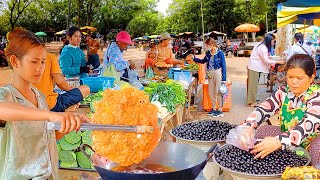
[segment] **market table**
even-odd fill
[[[160,120],[159,125],[161,134],[163,134],[163,132],[170,134],[170,130],[177,126],[181,124],[183,120],[183,113],[184,113],[183,109],[184,109],[182,105],[178,105],[176,108],[176,112],[174,113],[170,113],[165,117],[161,119]]]

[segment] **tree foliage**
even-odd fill
[[[87,25],[96,27],[101,34],[108,34],[111,29],[127,29],[134,37],[149,34],[158,34],[165,31],[172,33],[178,33],[187,31],[198,32],[202,32],[201,11],[201,1],[203,4],[203,14],[204,18],[205,32],[215,30],[225,32],[230,36],[234,34],[234,28],[240,24],[245,23],[251,23],[260,25],[263,34],[266,22],[266,13],[268,16],[268,30],[274,29],[276,25],[276,6],[279,0],[181,0],[173,0],[168,9],[166,15],[157,12],[156,8],[158,0],[0,0],[0,4],[3,8],[0,12],[0,17],[3,21],[0,22],[1,27],[3,27],[0,31],[2,34],[16,26],[21,26],[34,32],[39,31],[59,31],[67,28],[67,18],[69,13],[70,25],[75,26],[79,25],[83,26]],[[68,11],[68,2],[70,1],[70,11]],[[2,6],[5,2],[7,6]]]

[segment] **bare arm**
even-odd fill
[[[0,119],[6,121],[19,121],[23,119],[23,120],[28,121],[40,121],[49,120],[50,112],[51,111],[47,111],[33,108],[29,108],[20,104],[16,103],[8,102],[0,102]]]
[[[82,121],[85,121],[90,122],[90,119],[85,116],[86,115],[73,113],[68,112],[62,113],[51,112],[49,111],[26,107],[17,103],[7,102],[0,102],[0,119],[6,121],[22,121],[20,120],[29,121],[45,121],[60,122],[61,124],[61,128],[59,131],[63,133],[67,133],[80,128]]]
[[[67,82],[62,75],[58,73],[54,73],[53,75],[52,73],[52,76],[58,87],[62,90],[67,91],[71,90],[71,89]]]

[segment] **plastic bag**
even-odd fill
[[[181,71],[182,72],[178,72],[174,73],[174,80],[181,81],[186,81],[188,88],[191,83],[191,73],[188,75],[190,75],[188,78],[188,76],[185,72]]]
[[[255,137],[254,139],[255,134],[255,130],[252,127],[248,126],[240,125],[235,128],[230,130],[229,133],[226,138],[226,143],[229,144],[230,144],[238,148],[243,150],[248,151],[253,148],[254,145],[256,141]]]
[[[225,83],[222,83],[219,89],[219,93],[222,95],[224,95],[228,94],[228,89]]]
[[[148,79],[150,79],[154,77],[154,73],[151,67],[149,66],[146,71],[146,73],[145,77]]]
[[[132,70],[128,69],[128,79],[130,84],[135,87],[139,89],[139,90],[143,90],[144,88],[142,84],[138,79],[138,72],[136,70]]]
[[[115,78],[115,84],[119,84],[120,80],[120,72],[117,72],[114,67],[113,64],[110,64],[106,66],[103,73],[103,76],[111,77]]]

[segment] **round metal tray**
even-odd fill
[[[219,149],[225,148],[233,145],[226,144],[216,148],[216,149],[212,158],[215,163],[222,169],[226,172],[232,175],[233,175],[244,178],[251,179],[281,179],[281,175],[283,174],[264,174],[266,175],[260,174],[251,174],[240,172],[235,171],[225,167],[219,164],[216,160],[216,151]],[[305,165],[306,165],[310,164],[311,160],[311,157],[308,151],[303,148],[299,147],[296,148],[292,150],[295,151],[304,151],[305,156],[307,157],[308,161]]]

